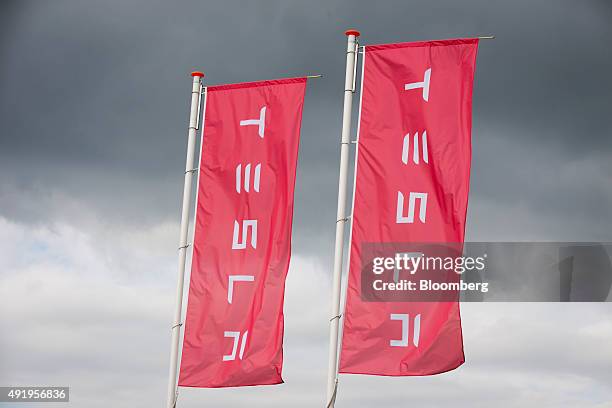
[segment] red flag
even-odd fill
[[[371,46],[365,46],[362,82],[362,97],[349,268],[349,276],[340,366],[340,373],[352,373],[399,376],[404,375],[429,375],[452,370],[464,362],[459,306],[458,302],[377,302],[363,298],[361,275],[363,248],[366,243],[433,242],[463,243],[468,196],[471,150],[471,122],[472,88],[478,39],[466,39]]]
[[[220,387],[277,384],[282,383],[283,302],[285,283],[290,257],[295,178],[302,110],[307,78],[298,78],[263,82],[207,87],[197,198],[194,246],[179,382],[179,386],[204,387]]]

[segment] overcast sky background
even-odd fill
[[[326,77],[309,82],[303,120],[296,195],[292,261],[287,286],[284,385],[220,390],[185,389],[180,392],[179,407],[323,407],[327,358],[327,338],[346,39],[342,32],[351,26],[362,31],[361,44],[462,37],[493,34],[498,39],[480,43],[474,92],[473,160],[467,240],[612,241],[612,136],[610,91],[612,87],[612,4],[605,1],[429,1],[257,1],[16,1],[2,0],[0,10],[0,385],[70,385],[73,407],[149,407],[165,405],[170,334],[176,277],[176,252],[192,69],[205,70],[208,85],[320,73]],[[606,304],[487,304],[463,304],[462,311],[467,364],[451,373],[418,379],[341,376],[337,407],[409,406],[432,407],[612,407],[612,306]]]

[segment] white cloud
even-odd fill
[[[0,384],[52,384],[72,386],[72,407],[139,407],[162,406],[165,395],[175,275],[174,225],[161,224],[138,230],[93,223],[87,231],[64,223],[47,227],[24,226],[0,218],[0,325],[4,328],[0,337],[1,353]],[[345,375],[341,377],[337,407],[401,406],[410,405],[483,407],[493,405],[503,407],[602,407],[612,396],[608,379],[612,353],[606,345],[612,337],[612,321],[609,304],[488,304],[463,304],[462,312],[467,363],[456,371],[432,377],[412,378],[387,378]],[[297,254],[293,258],[287,283],[284,385],[221,390],[181,389],[180,407],[202,406],[307,407],[323,405],[327,359],[327,338],[330,288],[329,265],[322,265],[318,259]],[[127,250],[133,242],[138,244],[135,250]]]

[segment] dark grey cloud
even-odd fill
[[[179,6],[165,2],[117,2],[91,3],[65,1],[50,3],[5,3],[4,59],[1,82],[1,211],[21,220],[44,220],[45,209],[34,210],[41,197],[57,191],[85,202],[109,218],[124,222],[153,222],[161,218],[176,219],[181,180],[189,83],[187,74],[193,67],[207,71],[207,83],[224,83],[322,72],[326,78],[310,82],[305,107],[296,200],[296,245],[310,251],[326,251],[311,241],[323,242],[332,236],[335,210],[343,67],[344,28],[354,26],[362,30],[363,44],[494,34],[497,40],[481,43],[474,96],[474,146],[472,204],[484,200],[500,201],[505,205],[522,202],[537,214],[552,208],[561,221],[581,207],[596,219],[612,219],[610,182],[592,179],[607,170],[611,151],[608,94],[612,56],[606,41],[611,38],[610,5],[604,2],[571,3],[567,2],[437,2],[429,6],[391,0],[383,5],[366,2],[182,2]],[[579,167],[562,179],[564,166],[593,159],[602,166],[597,175]],[[480,218],[474,213],[469,222],[477,227]]]

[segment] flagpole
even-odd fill
[[[177,388],[177,373],[180,335],[180,329],[182,325],[182,304],[186,258],[187,249],[188,245],[187,240],[191,199],[191,194],[194,172],[194,163],[196,139],[196,132],[198,127],[200,110],[200,103],[202,91],[202,79],[205,75],[198,71],[190,73],[193,79],[192,86],[191,106],[188,133],[188,139],[183,192],[179,244],[178,277],[173,324],[171,329],[172,337],[169,376],[167,399],[167,408],[172,408],[176,406]]]
[[[326,408],[334,408],[337,383],[338,345],[338,340],[340,316],[341,280],[343,257],[345,224],[348,219],[345,214],[346,208],[346,201],[348,168],[352,107],[352,99],[355,88],[355,72],[358,48],[356,39],[361,34],[355,30],[347,30],[345,33],[347,37],[346,72],[345,77],[344,100],[340,155],[339,185],[338,196],[336,230],[332,293],[332,313],[330,321],[328,373]]]

